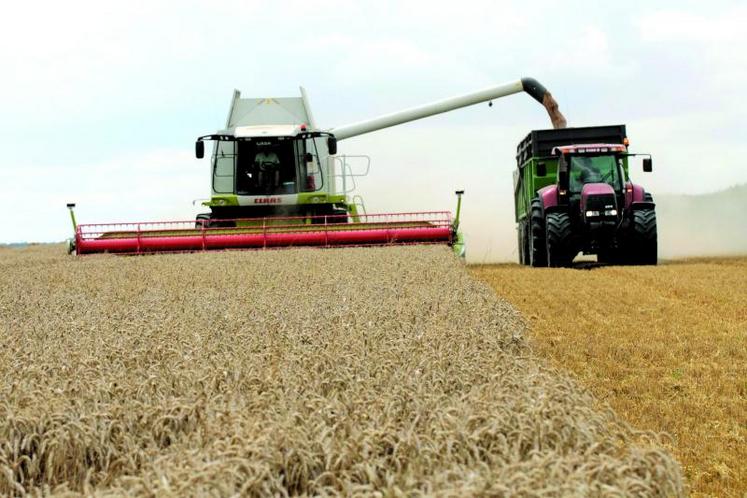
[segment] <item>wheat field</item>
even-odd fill
[[[356,248],[340,250],[292,250],[128,257],[67,257],[60,246],[0,250],[0,495],[181,496],[347,495],[352,496],[684,496],[681,470],[656,433],[635,430],[568,376],[535,356],[525,341],[523,317],[486,285],[474,279],[446,247]]]
[[[529,320],[528,341],[535,351],[558,367],[568,370],[600,400],[611,405],[620,416],[638,428],[671,434],[668,446],[682,464],[692,495],[699,497],[747,497],[747,317],[747,257],[737,258],[707,258],[665,262],[656,267],[601,267],[586,271],[578,269],[534,269],[513,265],[474,266],[473,273],[491,285],[499,295],[510,301]]]

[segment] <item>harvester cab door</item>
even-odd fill
[[[324,178],[321,167],[320,152],[315,137],[310,137],[298,140],[300,151],[298,156],[299,167],[300,173],[299,177],[300,185],[300,191],[305,192],[314,192],[323,188],[324,184]]]
[[[230,194],[235,192],[235,161],[236,157],[235,150],[236,143],[232,141],[227,141],[219,140],[215,142],[213,161],[213,190],[215,194]]]

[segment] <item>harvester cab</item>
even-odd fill
[[[458,203],[456,218],[448,211],[367,214],[359,195],[348,195],[355,189],[357,176],[365,176],[371,163],[367,156],[347,156],[337,154],[338,141],[524,91],[546,107],[554,126],[562,129],[566,122],[550,93],[533,78],[523,79],[330,129],[321,129],[316,124],[303,87],[299,98],[243,98],[238,90],[234,92],[225,128],[213,134],[198,137],[194,151],[199,159],[205,156],[205,142],[211,142],[211,198],[202,204],[211,210],[190,221],[110,224],[81,224],[76,226],[73,247],[78,254],[105,252],[140,254],[144,253],[300,246],[382,245],[389,244],[440,243],[451,245],[457,254],[464,256],[464,238],[458,226],[462,191],[457,191]],[[356,158],[362,161],[362,171],[355,172],[349,161]]]
[[[302,87],[300,98],[266,98],[262,99],[242,98],[238,90],[234,91],[225,130],[198,138],[195,146],[197,159],[204,157],[204,142],[213,141],[211,160],[211,199],[203,203],[211,212],[198,215],[198,223],[207,227],[227,227],[250,224],[250,219],[269,219],[283,223],[312,224],[324,219],[345,223],[350,210],[357,216],[356,209],[348,210],[346,192],[337,192],[337,174],[333,157],[337,147],[336,138],[329,132],[316,129],[305,92]]]

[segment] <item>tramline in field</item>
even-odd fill
[[[148,222],[119,224],[76,224],[72,204],[68,204],[76,233],[68,248],[79,255],[106,252],[137,254],[147,253],[305,246],[378,245],[428,243],[448,244],[460,255],[464,255],[464,238],[459,228],[461,191],[457,191],[457,208],[454,217],[448,212],[427,212],[367,214],[361,196],[354,194],[357,179],[368,174],[370,157],[338,155],[338,141],[524,91],[546,107],[555,127],[565,127],[565,121],[550,93],[533,78],[524,79],[445,99],[355,123],[328,129],[319,128],[314,119],[306,93],[302,87],[300,98],[242,98],[238,90],[234,91],[225,129],[198,138],[195,147],[196,158],[205,157],[205,142],[212,141],[211,166],[211,198],[202,204],[210,211],[198,215],[195,221]]]

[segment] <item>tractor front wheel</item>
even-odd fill
[[[549,266],[554,267],[566,267],[570,266],[575,255],[573,251],[571,222],[568,213],[551,213],[547,215],[545,222],[546,226],[546,237],[547,259]]]
[[[658,248],[657,241],[657,229],[656,214],[653,209],[641,209],[633,212],[630,237],[630,251],[627,255],[631,264],[644,265],[656,265]]]

